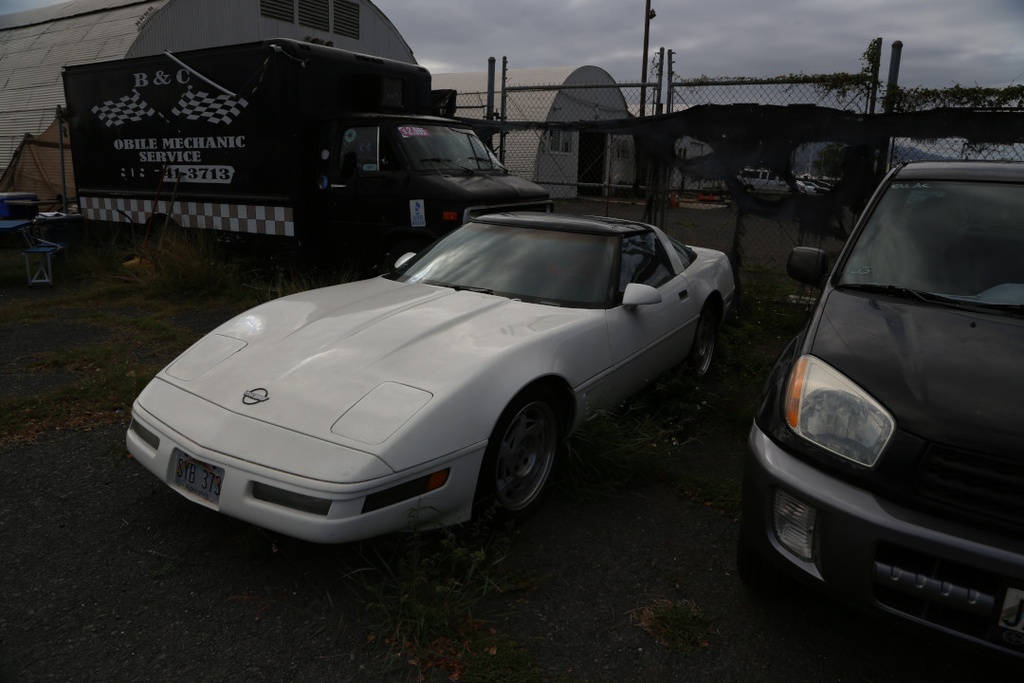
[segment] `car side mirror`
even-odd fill
[[[656,288],[647,285],[638,283],[628,283],[624,292],[622,304],[626,307],[634,307],[659,303],[663,300]]]
[[[823,250],[811,247],[799,246],[793,248],[787,261],[787,274],[792,278],[802,283],[820,288],[829,269],[828,256]]]
[[[393,265],[393,269],[398,270],[412,259],[416,254],[415,252],[406,252],[400,256],[396,259]]]

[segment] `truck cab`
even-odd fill
[[[479,213],[509,210],[549,210],[550,204],[546,190],[510,174],[469,126],[453,120],[430,117],[413,118],[389,115],[365,115],[323,122],[321,141],[316,147],[318,170],[313,208],[328,226],[325,243],[338,248],[353,247],[383,255],[386,266],[403,253],[416,251]]]

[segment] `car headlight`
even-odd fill
[[[874,467],[895,431],[895,420],[877,401],[835,369],[814,356],[805,355],[798,359],[791,372],[786,392],[785,419],[791,429],[799,436],[845,459],[867,467]]]

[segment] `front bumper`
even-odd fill
[[[321,543],[344,543],[409,529],[455,524],[470,519],[476,483],[485,444],[479,444],[397,473],[382,467],[361,480],[342,480],[313,476],[292,469],[300,453],[305,460],[353,458],[343,447],[224,412],[211,421],[220,423],[219,436],[186,435],[183,430],[195,428],[200,416],[176,420],[181,432],[136,402],[125,444],[134,458],[173,490],[193,502],[238,519],[300,539]],[[183,455],[220,470],[215,502],[176,483],[175,472]],[[276,467],[239,456],[255,444],[280,456]],[[446,469],[447,479],[442,486],[421,494],[411,493],[432,474]],[[222,444],[230,442],[239,448],[234,452]]]
[[[820,588],[829,595],[857,607],[875,609],[996,650],[1024,658],[1024,544],[1020,540],[960,524],[895,504],[829,475],[784,451],[754,424],[749,436],[743,483],[743,519],[740,539],[746,548],[787,575]],[[777,532],[775,499],[786,500],[788,496],[810,509],[806,534],[807,557],[799,557],[781,541]]]

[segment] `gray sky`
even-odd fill
[[[751,77],[860,71],[862,55],[874,37],[883,37],[882,79],[887,75],[892,41],[903,41],[900,82],[904,86],[946,87],[953,84],[991,86],[1024,84],[1024,0],[661,0],[651,0],[656,16],[650,23],[650,57],[662,47],[675,52],[675,72],[682,78],[741,76]],[[489,56],[509,58],[509,68],[592,65],[602,67],[620,82],[638,82],[641,77],[645,0],[374,0],[412,47],[418,62],[436,73],[485,70]],[[0,13],[52,4],[54,0],[0,0]]]

